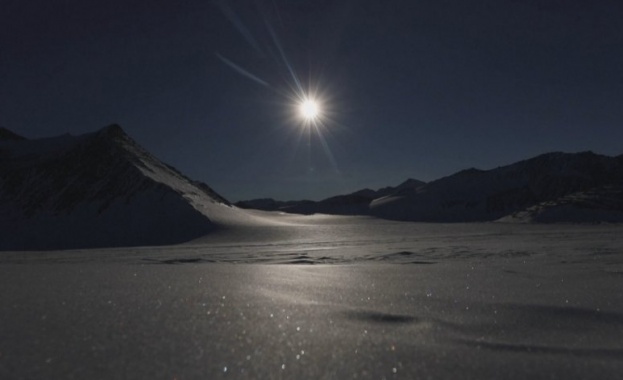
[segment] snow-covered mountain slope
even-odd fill
[[[419,188],[425,185],[427,183],[416,179],[410,178],[395,187],[390,186],[377,190],[374,195],[374,199],[391,195],[403,195],[407,193],[414,192]]]
[[[0,250],[59,249],[91,247],[151,245],[180,243],[202,236],[219,227],[253,223],[253,217],[235,207],[205,184],[191,180],[154,157],[136,143],[116,124],[93,133],[74,137],[69,135],[35,140],[23,139],[9,131],[0,134]]]
[[[551,201],[542,202],[538,204],[500,219],[501,222],[520,223],[623,223],[623,185],[608,185],[586,191],[576,192]]]
[[[448,222],[492,221],[543,202],[556,200],[567,195],[623,181],[623,166],[621,156],[614,158],[595,154],[591,152],[573,154],[561,153],[550,153],[507,166],[485,171],[474,169],[465,170],[429,183],[412,192],[392,195],[374,200],[370,206],[372,215],[389,219],[417,221]]]

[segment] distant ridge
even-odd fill
[[[237,202],[236,206],[243,208],[247,208],[258,209],[266,211],[280,211],[301,214],[312,214],[319,213],[341,215],[365,215],[369,214],[369,205],[374,199],[393,194],[413,191],[426,183],[415,179],[409,179],[395,187],[388,186],[378,190],[365,189],[359,190],[349,194],[330,197],[320,201],[300,200],[302,201],[278,201],[268,198],[243,201]]]
[[[129,137],[119,125],[114,124],[94,132],[79,136],[66,135],[52,138],[25,140],[3,130],[2,135],[10,137],[0,139],[0,227],[2,231],[1,250],[48,249],[174,244],[181,243],[202,236],[224,225],[248,222],[248,215],[235,207],[207,185],[187,178],[175,169],[161,162]]]
[[[394,187],[388,187],[377,190],[364,189],[350,194],[331,197],[318,202],[310,201],[294,201],[282,202],[269,199],[244,201],[237,203],[240,207],[308,214],[318,213],[352,215],[370,215],[382,218],[403,221],[438,222],[466,222],[499,221],[520,223],[599,222],[623,222],[623,192],[615,189],[623,189],[623,155],[611,157],[588,152],[575,153],[551,152],[509,165],[489,170],[470,168],[428,183],[410,179]]]
[[[1,127],[0,128],[0,141],[7,140],[26,140],[26,138],[19,135],[5,128]]]
[[[592,152],[570,153],[553,152],[545,154],[509,165],[490,170],[468,169],[426,184],[410,194],[393,195],[374,200],[370,206],[371,214],[379,217],[397,220],[435,222],[467,222],[496,220],[544,202],[555,201],[570,194],[588,191],[610,185],[617,186],[623,182],[623,163],[619,157],[610,157],[596,154]]]

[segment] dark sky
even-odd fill
[[[89,132],[117,122],[134,138],[161,159],[193,178],[206,182],[230,200],[266,197],[281,199],[317,199],[362,188],[395,185],[410,177],[429,181],[468,167],[488,169],[550,151],[591,151],[611,155],[623,154],[623,5],[620,0],[372,0],[293,0],[183,1],[3,0],[0,9],[0,125],[30,138]],[[325,117],[318,131],[303,128],[294,107],[295,86],[288,64],[304,88],[317,90],[324,105]],[[239,66],[268,85],[246,77],[225,61]]]

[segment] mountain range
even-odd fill
[[[545,154],[509,165],[489,170],[468,169],[429,183],[408,194],[393,195],[373,200],[370,205],[370,214],[378,217],[399,220],[437,222],[461,222],[492,221],[515,214],[532,207],[547,203],[550,209],[564,204],[569,205],[570,195],[577,198],[589,192],[596,194],[607,194],[602,190],[620,188],[623,182],[623,156],[610,157],[589,152],[573,153],[557,153]],[[575,202],[575,207],[582,207],[581,203]]]
[[[427,222],[477,222],[488,221],[521,222],[623,222],[623,155],[611,157],[588,152],[574,153],[554,152],[545,154],[509,165],[489,170],[468,169],[428,183],[411,179],[395,187],[387,187],[376,191],[367,189],[318,201],[291,201],[283,202],[270,199],[259,199],[235,203],[238,207],[306,214],[320,213],[335,214],[368,215],[393,220]]]
[[[147,152],[117,125],[112,125],[95,132],[78,136],[67,135],[35,140],[28,139],[0,127],[0,250],[27,250],[175,244],[197,239],[218,229],[269,223],[267,219],[243,208],[306,214],[319,213],[349,215],[368,215],[392,220],[428,222],[471,222],[494,221],[521,223],[532,222],[623,222],[623,155],[611,157],[588,152],[576,153],[548,153],[523,161],[489,170],[468,169],[428,183],[410,179],[396,186],[376,190],[366,189],[317,201],[282,201],[259,199],[232,204],[205,184],[191,179]]]
[[[365,215],[369,214],[369,206],[372,201],[379,198],[391,195],[405,194],[425,185],[425,182],[414,179],[409,179],[394,187],[389,186],[376,190],[366,188],[349,194],[330,197],[320,201],[303,200],[297,201],[279,201],[269,198],[257,199],[242,201],[235,203],[236,206],[247,209],[257,209],[267,211],[279,211],[309,215],[317,213],[340,215]]]

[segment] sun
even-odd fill
[[[313,120],[318,117],[320,112],[318,103],[312,99],[305,99],[300,105],[299,109],[302,116],[307,120]]]

